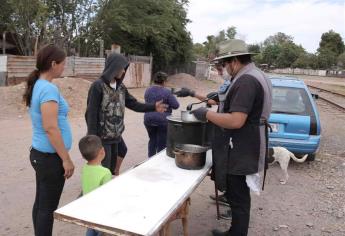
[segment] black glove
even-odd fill
[[[181,88],[181,90],[175,92],[174,94],[178,96],[176,97],[185,97],[189,96],[194,97],[195,93],[193,90],[186,88]]]
[[[204,107],[199,107],[201,108],[198,108],[194,110],[193,109],[190,113],[194,115],[198,120],[205,122],[207,121],[206,115],[208,111],[208,109]]]
[[[217,102],[219,102],[219,97],[217,92],[212,92],[208,94],[207,93],[206,97],[213,100]]]

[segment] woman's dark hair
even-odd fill
[[[156,73],[155,73],[153,77],[153,82],[157,84],[163,84],[167,79],[168,75],[165,73],[160,71]]]
[[[27,81],[27,86],[23,96],[23,99],[26,105],[26,106],[30,107],[31,103],[31,99],[34,86],[39,77],[42,72],[44,72],[48,71],[51,67],[53,61],[54,61],[58,64],[64,61],[66,57],[66,55],[64,51],[56,46],[51,44],[49,44],[40,49],[37,55],[36,60],[36,69],[29,74]]]

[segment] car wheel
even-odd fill
[[[315,159],[316,154],[314,152],[313,154],[309,154],[307,157],[306,161],[314,161]]]

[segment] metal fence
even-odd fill
[[[26,80],[28,75],[35,69],[35,57],[27,56],[19,56],[7,55],[5,56],[0,56],[0,86],[4,86],[17,84]],[[73,57],[67,57],[64,73],[63,71],[62,77],[70,77],[74,76],[89,79],[95,79],[100,76],[104,68],[105,60],[104,58],[80,57],[71,56]],[[128,56],[131,63],[124,82],[127,87],[145,87],[150,84],[152,59],[151,57],[135,56]]]

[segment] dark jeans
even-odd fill
[[[105,156],[103,160],[102,161],[102,166],[103,166],[109,169],[114,176],[115,172],[116,164],[118,153],[118,143],[106,144],[108,143],[103,143],[103,145],[105,152]]]
[[[227,191],[226,189],[227,198],[229,202],[232,214],[232,219],[231,226],[229,232],[229,236],[246,236],[248,233],[250,214],[251,203],[250,192],[249,188],[246,182],[246,176],[240,175],[227,175]]]
[[[96,230],[88,228],[86,232],[86,236],[102,236],[102,232],[100,232]]]
[[[53,223],[54,219],[53,216],[53,212],[57,209],[62,191],[64,186],[65,180],[63,175],[64,171],[61,158],[56,154],[43,153],[34,149],[31,149],[30,154],[30,159],[31,163],[36,173],[36,194],[35,201],[33,207],[32,214],[35,236],[48,236],[52,235]]]
[[[166,147],[167,131],[167,126],[153,126],[145,125],[146,128],[149,136],[148,151],[148,157],[151,157],[162,150]]]

